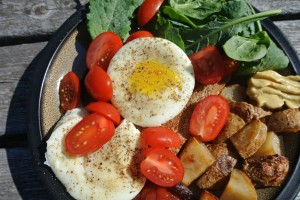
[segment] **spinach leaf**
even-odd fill
[[[221,38],[216,42],[221,43],[220,40],[225,38],[221,36],[225,33],[227,36],[231,36],[226,39],[228,39],[234,35],[239,35],[238,32],[242,30],[244,30],[245,23],[251,23],[258,20],[261,20],[267,17],[279,14],[282,11],[278,10],[273,10],[271,11],[267,11],[243,17],[236,19],[214,23],[214,22],[209,23],[206,27],[201,28],[199,34],[199,39],[195,40],[191,44],[186,46],[186,49],[190,49],[196,46],[199,47],[201,42],[206,41],[210,41],[212,37],[213,38]],[[201,31],[206,31],[210,30],[208,34],[204,35],[201,34]]]
[[[270,41],[270,45],[268,49],[268,51],[265,57],[264,56],[261,60],[254,62],[242,62],[240,67],[236,74],[237,75],[247,75],[255,73],[260,71],[271,70],[281,70],[287,67],[289,63],[289,60],[282,50],[278,48],[276,44],[272,41]]]
[[[209,16],[210,15],[219,12],[222,8],[222,4],[226,1],[224,0],[209,0],[211,1],[203,0],[170,0],[170,5],[176,10],[187,16],[195,19],[202,20]]]
[[[242,61],[250,62],[258,60],[262,58],[266,55],[267,51],[267,48],[270,44],[270,39],[266,32],[258,32],[258,33],[248,38],[236,35],[232,37],[223,45],[223,49],[227,55],[229,57],[235,60]]]
[[[133,17],[133,13],[141,4],[143,0],[111,0],[107,1],[101,0],[90,0],[89,11],[87,15],[87,20],[88,18],[87,24],[88,30],[90,34],[93,39],[99,34],[106,31],[111,31],[117,33],[121,38],[125,38],[128,35],[131,28],[131,20]]]
[[[164,6],[164,8],[162,10],[163,14],[164,14],[174,21],[175,21],[186,24],[194,28],[196,28],[196,25],[187,17],[183,14],[179,12],[173,8],[169,6]]]

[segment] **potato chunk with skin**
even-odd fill
[[[182,181],[186,186],[190,185],[193,181],[204,173],[215,161],[215,159],[208,149],[205,145],[205,144],[193,137],[191,137],[188,141],[184,148],[181,152],[179,156],[180,159],[184,167],[184,177]]]
[[[281,145],[279,137],[273,131],[269,131],[268,133],[267,131],[267,136],[266,140],[258,151],[252,156],[250,157],[257,157],[269,155],[277,155],[275,154],[281,155]]]
[[[214,141],[218,143],[219,143],[223,142],[229,138],[246,125],[242,118],[239,117],[239,116],[232,113],[229,113],[228,118],[226,123],[220,132],[217,137]]]
[[[237,169],[233,169],[231,173],[229,181],[225,189],[220,198],[220,200],[256,200],[257,198],[257,194],[253,184],[252,183],[249,177],[242,171]]]
[[[226,143],[219,143],[217,144],[208,144],[206,145],[207,147],[215,158],[216,162],[198,179],[196,183],[199,188],[202,189],[219,189],[224,187],[226,183],[226,178],[230,173],[237,162],[237,159],[236,159],[229,154],[232,154],[229,150]]]
[[[258,120],[253,120],[248,124],[231,137],[231,141],[240,155],[245,159],[248,158],[258,151],[258,150],[262,145],[265,141],[267,136],[267,127],[265,124]]]
[[[272,114],[267,120],[267,124],[270,130],[272,130],[277,133],[288,132],[296,132],[300,130],[300,111],[297,109],[285,109],[287,110],[280,111]]]
[[[246,88],[239,84],[235,84],[231,85],[224,87],[220,94],[220,96],[224,97],[226,99],[231,102],[240,102],[245,100],[247,96],[246,93]]]
[[[224,186],[224,181],[226,178],[230,173],[234,167],[236,165],[237,161],[236,159],[232,157],[227,155],[222,155],[224,156],[219,157],[213,166],[210,167],[197,181],[197,186],[201,189],[218,189]]]

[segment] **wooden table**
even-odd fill
[[[26,133],[26,102],[27,98],[30,93],[30,82],[32,71],[27,67],[38,53],[44,48],[52,34],[59,28],[62,23],[78,9],[79,9],[88,1],[80,0],[1,0],[0,3],[0,72],[0,176],[0,199],[8,200],[25,199],[49,199],[46,188],[44,187],[34,166],[33,157],[29,148]],[[249,0],[253,5],[260,10],[281,9],[282,15],[271,18],[282,31],[291,43],[300,57],[300,0]],[[295,199],[300,200],[300,193]]]

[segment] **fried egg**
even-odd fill
[[[123,46],[112,59],[107,72],[112,80],[113,92],[112,102],[118,109],[123,117],[135,124],[142,127],[148,127],[159,126],[168,121],[180,113],[187,103],[193,91],[195,82],[193,68],[190,60],[183,50],[173,43],[165,39],[159,38],[141,38],[132,41]]]
[[[140,132],[136,129],[134,125],[126,120],[123,120],[120,125],[116,128],[113,138],[100,149],[93,153],[86,156],[76,156],[70,155],[65,151],[64,142],[65,135],[86,115],[85,109],[75,109],[67,112],[65,116],[60,120],[59,124],[52,133],[47,142],[47,147],[46,158],[52,170],[56,176],[62,183],[71,196],[77,199],[108,199],[112,200],[127,199],[133,199],[141,190],[145,183],[146,179],[139,172],[139,165],[141,152],[147,147],[140,141]]]

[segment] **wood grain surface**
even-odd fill
[[[30,82],[32,71],[28,66],[45,46],[52,35],[63,23],[66,19],[72,15],[77,9],[81,9],[87,2],[87,0],[1,0],[0,3],[0,68],[0,178],[0,199],[10,200],[21,199],[49,199],[47,192],[40,180],[38,172],[36,170],[33,157],[28,146],[26,132],[26,102],[27,98],[30,93]],[[299,57],[300,55],[300,0],[249,0],[258,10],[282,9],[282,14],[273,18],[276,24],[294,47]],[[295,199],[300,200],[300,194]]]

